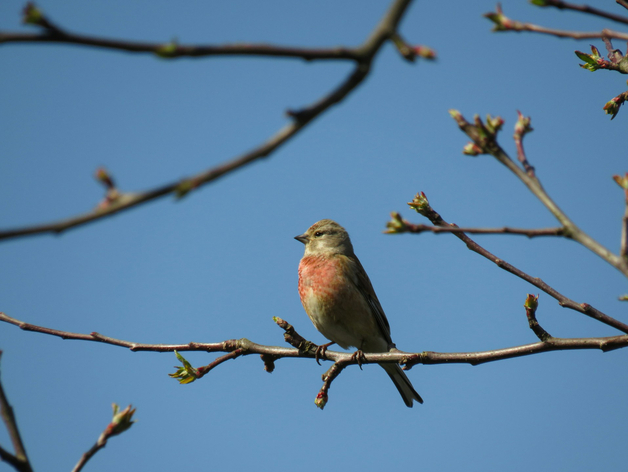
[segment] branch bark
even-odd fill
[[[26,450],[21,437],[13,410],[9,403],[3,388],[1,380],[0,383],[0,414],[6,427],[14,448],[15,454],[13,454],[0,447],[0,459],[10,464],[19,472],[32,472],[32,468],[27,455]],[[3,352],[0,351],[0,358]]]
[[[628,24],[628,18],[623,16],[611,13],[586,5],[579,5],[573,4],[559,0],[544,0],[542,7],[554,7],[561,10],[569,10],[581,12],[608,19],[624,24]]]
[[[625,259],[615,254],[591,237],[581,229],[565,214],[544,189],[536,173],[528,173],[517,164],[499,145],[496,138],[499,128],[492,130],[475,115],[474,125],[469,122],[456,110],[449,111],[460,128],[474,143],[477,154],[490,154],[509,169],[541,202],[552,214],[563,227],[562,235],[579,243],[600,257],[621,272],[624,276],[628,277],[628,265]]]
[[[351,74],[334,89],[314,103],[297,111],[289,111],[288,115],[292,117],[292,121],[255,149],[222,164],[187,178],[142,192],[122,193],[107,205],[86,213],[59,221],[14,229],[0,230],[0,240],[50,233],[58,234],[70,229],[87,224],[165,196],[174,194],[180,197],[251,163],[269,155],[293,137],[309,123],[332,106],[340,102],[356,89],[369,74],[372,62],[384,43],[396,34],[398,25],[412,0],[395,0],[378,24],[362,45],[352,49],[340,48],[344,53],[318,53],[320,58],[331,59],[330,55],[339,54],[337,58],[354,60],[356,64]],[[64,36],[64,32],[46,20],[46,27],[50,34]],[[294,56],[305,58],[304,49]]]
[[[445,353],[428,351],[422,352],[408,352],[400,351],[384,353],[364,353],[364,357],[357,359],[354,354],[327,350],[321,359],[337,362],[348,365],[393,362],[405,365],[407,369],[417,364],[434,364],[465,363],[474,365],[516,357],[520,357],[544,352],[561,350],[596,349],[605,352],[621,348],[628,347],[628,334],[618,336],[586,338],[551,338],[551,341],[478,352]],[[76,333],[38,326],[20,321],[0,312],[0,321],[12,324],[22,329],[60,337],[64,339],[100,342],[137,351],[166,352],[183,351],[232,352],[239,350],[238,354],[243,356],[254,354],[271,357],[275,360],[286,357],[293,358],[315,358],[316,344],[305,341],[293,331],[291,335],[298,348],[294,347],[270,346],[255,343],[245,338],[228,340],[214,343],[160,344],[147,344],[121,340],[96,333],[86,334]],[[277,323],[286,323],[277,318]]]

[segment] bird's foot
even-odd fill
[[[366,358],[362,350],[358,350],[351,356],[351,360],[357,362],[357,363],[361,370],[362,370],[362,364],[366,359]]]
[[[336,343],[330,342],[325,344],[318,346],[315,352],[315,359],[318,364],[321,365],[319,360],[321,357],[324,358],[326,357],[326,352],[328,347]]]

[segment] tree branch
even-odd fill
[[[303,59],[307,61],[320,60],[357,60],[358,58],[354,49],[341,47],[333,48],[307,48],[291,47],[268,44],[251,44],[245,43],[218,45],[180,45],[176,43],[160,43],[136,42],[93,37],[65,32],[61,34],[53,34],[46,32],[40,34],[0,32],[0,43],[60,43],[102,48],[137,53],[153,53],[163,58],[227,56],[277,57]]]
[[[502,269],[528,282],[546,293],[558,301],[559,305],[577,311],[628,334],[628,325],[613,318],[585,303],[579,304],[558,292],[538,277],[533,277],[492,254],[463,233],[453,232],[455,236],[465,243],[469,249],[488,259]],[[456,225],[447,223],[430,205],[424,193],[417,194],[409,206],[428,219],[436,226],[451,227],[456,227]],[[387,233],[396,234],[408,232],[406,228],[411,224],[397,213],[393,213],[393,219],[387,225]]]
[[[521,32],[532,32],[550,35],[563,38],[570,38],[578,40],[591,39],[600,39],[604,37],[615,39],[628,40],[628,33],[620,32],[608,29],[604,29],[600,32],[584,32],[560,30],[545,27],[529,23],[522,22],[510,19],[504,15],[499,3],[495,12],[490,12],[483,15],[494,23],[493,32],[500,32],[510,31]]]
[[[32,468],[29,461],[24,444],[23,444],[14,413],[12,408],[9,403],[3,388],[1,380],[0,382],[0,414],[6,427],[15,451],[15,455],[12,454],[0,447],[0,459],[10,464],[19,472],[32,472]],[[3,352],[0,351],[0,358]]]
[[[469,123],[458,110],[450,110],[450,113],[462,131],[469,136],[473,142],[473,155],[482,154],[490,154],[517,176],[523,183],[541,202],[547,208],[563,227],[563,236],[576,241],[609,263],[628,278],[628,265],[624,259],[615,254],[592,238],[575,224],[557,205],[543,188],[537,176],[520,168],[517,164],[499,145],[496,138],[503,121],[500,117],[487,119],[486,125],[476,114],[474,118],[474,124]],[[494,122],[500,123],[497,127]]]
[[[180,197],[234,171],[270,154],[294,136],[310,122],[329,108],[341,101],[363,82],[370,71],[371,63],[383,44],[395,34],[399,23],[411,0],[396,0],[370,35],[362,45],[352,50],[352,59],[356,61],[356,68],[347,78],[328,94],[309,106],[297,111],[288,111],[293,120],[264,143],[251,151],[222,164],[190,177],[143,192],[133,193],[118,193],[115,199],[108,201],[107,206],[100,206],[90,212],[70,218],[50,223],[14,229],[0,230],[0,240],[49,233],[58,234],[65,231],[109,216],[170,194],[174,194]],[[47,22],[49,29],[51,23]]]
[[[323,359],[350,365],[389,362],[404,364],[408,368],[416,364],[466,363],[474,365],[494,361],[557,350],[598,349],[604,352],[621,348],[628,347],[628,334],[618,336],[590,338],[552,338],[552,342],[544,342],[487,351],[458,353],[420,352],[415,353],[400,351],[381,353],[364,353],[364,357],[357,359],[354,354],[327,350]],[[241,348],[241,355],[259,354],[265,356],[272,356],[274,360],[285,357],[296,358],[314,358],[317,345],[305,340],[292,329],[290,335],[300,348],[261,345],[250,341],[245,338],[214,343],[200,343],[192,342],[180,345],[168,344],[147,344],[125,341],[100,335],[75,333],[37,326],[20,321],[0,312],[0,321],[6,322],[27,330],[61,337],[64,339],[100,342],[139,351],[165,352],[186,351],[231,352]],[[277,323],[281,326],[291,326],[277,318]]]
[[[611,13],[586,5],[579,5],[573,4],[559,0],[539,0],[530,2],[541,7],[554,7],[561,10],[571,10],[589,14],[601,17],[624,24],[628,24],[628,18],[623,16]]]
[[[113,416],[112,420],[101,434],[95,444],[87,451],[83,454],[71,472],[80,472],[82,469],[95,453],[106,446],[108,439],[125,431],[130,428],[135,421],[131,420],[136,410],[129,405],[124,410],[120,411],[118,405],[114,403],[113,406]]]
[[[55,24],[30,2],[24,9],[23,22],[43,28],[43,32],[37,34],[0,32],[0,43],[59,43],[124,51],[134,53],[152,53],[164,58],[222,56],[256,56],[298,58],[308,61],[317,60],[352,60],[356,61],[360,59],[355,49],[342,47],[328,48],[308,48],[288,47],[269,44],[252,44],[244,43],[220,45],[180,45],[175,42],[165,43],[153,43],[101,38],[73,33]]]
[[[449,226],[446,227],[432,226],[421,224],[414,224],[407,222],[406,224],[407,228],[406,232],[418,234],[425,232],[431,232],[436,234],[447,233],[459,233],[482,234],[510,234],[527,236],[529,238],[547,236],[564,236],[564,228],[559,227],[553,228],[530,229],[506,227],[498,228],[464,228]]]

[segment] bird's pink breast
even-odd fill
[[[307,256],[302,259],[299,266],[299,294],[303,303],[311,296],[327,298],[332,297],[340,288],[343,282],[340,272],[340,268],[338,262],[330,258],[311,256]]]

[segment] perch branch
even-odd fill
[[[628,347],[628,334],[619,336],[588,338],[552,338],[551,342],[544,342],[487,351],[459,353],[418,352],[414,353],[399,351],[384,353],[366,353],[358,360],[353,354],[326,350],[325,360],[336,362],[340,361],[347,365],[389,362],[399,363],[408,367],[417,364],[467,363],[472,365],[557,350],[598,349],[604,352],[616,349]],[[147,344],[124,341],[100,335],[96,336],[57,330],[38,326],[19,321],[0,312],[0,321],[12,324],[26,330],[61,337],[68,340],[79,340],[99,342],[128,348],[134,351],[171,352],[175,350],[217,352],[230,352],[236,349],[243,349],[242,355],[260,354],[266,356],[272,356],[275,360],[283,357],[298,358],[314,358],[317,345],[310,342],[302,345],[302,349],[263,345],[251,342],[245,338],[214,343],[162,344]],[[292,328],[292,336],[296,335],[302,339]],[[285,321],[277,319],[277,324]]]

